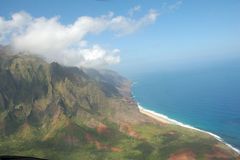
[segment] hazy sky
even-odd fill
[[[63,1],[59,0],[25,0],[21,1],[15,0],[0,0],[0,42],[4,44],[10,43],[16,48],[20,50],[29,50],[45,56],[51,60],[55,60],[68,65],[106,66],[107,65],[123,72],[132,72],[151,69],[172,70],[182,68],[207,65],[239,58],[240,56],[240,0],[167,0],[84,0],[80,1],[70,0]],[[11,17],[15,14],[15,18]]]

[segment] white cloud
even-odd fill
[[[93,45],[92,47],[84,48],[76,48],[67,50],[59,54],[58,61],[59,62],[63,64],[74,66],[94,67],[104,67],[107,65],[112,64],[116,64],[120,62],[120,58],[119,54],[120,50],[116,49],[112,50],[107,50],[98,45]],[[54,60],[57,57],[48,57]],[[71,62],[71,64],[68,63]]]
[[[184,2],[183,0],[177,0],[173,3],[168,3],[166,2],[162,3],[160,9],[161,7],[160,11],[160,15],[169,14],[169,13],[173,13],[181,7]]]
[[[122,16],[118,16],[111,19],[110,25],[111,29],[117,33],[117,35],[121,36],[124,35],[132,33],[136,31],[145,26],[155,22],[159,14],[158,13],[158,12],[152,9],[146,14],[146,15],[137,20],[127,17]]]
[[[115,64],[120,62],[120,58],[119,54],[120,50],[119,49],[115,49],[111,51],[107,51],[100,47],[101,46],[95,45],[92,48],[88,49],[84,49],[79,51],[83,54],[81,54],[83,57],[84,61],[81,62],[83,63],[79,65],[86,66],[103,66],[109,64]]]
[[[135,13],[141,10],[141,6],[140,5],[136,5],[138,6],[135,6],[129,10],[128,14],[129,16],[133,16],[134,14]]]
[[[8,39],[11,37],[8,37],[14,34],[18,34],[21,33],[26,26],[32,19],[32,18],[28,13],[21,11],[22,12],[18,12],[13,14],[12,13],[11,20],[5,20],[4,17],[0,17],[0,42],[4,44],[5,43],[7,43]]]
[[[174,11],[178,9],[179,9],[183,2],[184,1],[181,0],[177,1],[177,2],[173,4],[168,6],[168,8],[170,11]]]
[[[59,22],[59,17],[45,18],[47,17],[40,17],[36,18],[31,16],[25,12],[14,13],[10,20],[6,20],[2,17],[0,17],[0,43],[9,43],[18,51],[24,51],[43,56],[50,61],[56,61],[68,65],[81,66],[96,67],[104,65],[119,63],[120,62],[119,49],[108,50],[103,48],[99,45],[91,45],[84,39],[87,34],[97,34],[107,30],[113,32],[117,35],[124,35],[132,33],[147,25],[155,22],[158,14],[155,10],[150,10],[147,14],[137,20],[130,17],[120,16],[114,16],[113,12],[98,17],[82,16],[78,18],[74,23],[66,25]],[[137,6],[134,10],[138,10]]]

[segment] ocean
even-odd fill
[[[133,82],[132,92],[135,99],[137,101],[145,108],[167,116],[182,123],[187,124],[202,130],[208,131],[221,137],[225,142],[230,144],[235,148],[240,149],[240,63],[233,62],[233,63],[220,64],[218,65],[188,70],[168,71],[157,71],[149,73],[142,73],[130,77]]]

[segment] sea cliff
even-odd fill
[[[211,135],[177,125],[172,124],[170,121],[159,119],[155,116],[143,114],[143,110],[138,108],[138,104],[134,100],[131,95],[131,82],[115,72],[107,70],[101,70],[63,66],[55,62],[49,63],[38,57],[31,56],[24,54],[8,54],[1,50],[0,55],[0,155],[21,156],[26,156],[50,159],[118,159],[134,159],[138,160],[153,159],[151,160],[167,159],[171,160],[180,158],[195,159],[235,159],[239,158],[238,153],[228,146]]]

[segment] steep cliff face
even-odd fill
[[[107,118],[106,114],[114,111],[117,107],[112,107],[111,103],[124,99],[125,95],[121,91],[122,85],[129,85],[129,82],[112,71],[109,75],[104,71],[100,71],[89,69],[81,69],[74,67],[65,67],[54,62],[49,64],[38,58],[29,56],[21,55],[7,56],[9,55],[1,55],[0,82],[0,98],[2,123],[5,124],[1,133],[7,135],[17,132],[22,125],[27,124],[33,127],[41,127],[47,124],[48,121],[54,118],[56,114],[60,114],[67,119],[73,119],[77,117],[78,121],[88,121],[87,115],[91,118],[95,119],[95,117],[103,118]],[[115,116],[112,113],[110,117]],[[127,117],[123,118],[128,121]]]
[[[210,159],[219,158],[237,158],[236,154],[210,136],[205,135],[175,126],[161,123],[141,114],[131,96],[130,89],[130,82],[113,71],[88,69],[62,66],[57,63],[48,63],[37,57],[26,55],[10,55],[1,50],[0,57],[0,154],[31,156],[53,159],[160,159],[158,158],[166,159],[183,154],[189,153],[194,158],[206,158]]]

